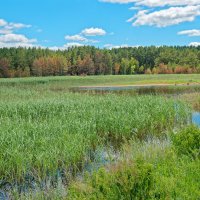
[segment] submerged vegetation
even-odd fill
[[[114,94],[96,95],[71,93],[69,88],[86,84],[100,85],[103,80],[108,80],[108,83],[117,84],[117,78],[110,77],[67,77],[18,79],[0,80],[0,124],[0,146],[0,194],[16,199],[129,199],[197,199],[199,195],[199,148],[199,129],[195,127],[184,128],[191,122],[191,110],[189,105],[178,98],[171,98],[159,95],[120,95]],[[153,79],[146,80],[144,76],[133,78],[128,76],[119,78],[118,82],[127,84],[133,81],[148,81],[152,83]],[[97,164],[97,151],[100,155],[101,164]],[[171,81],[176,79],[169,75],[165,78]],[[182,81],[189,80],[183,76]],[[153,81],[158,82],[159,77]]]

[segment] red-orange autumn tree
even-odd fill
[[[67,62],[64,56],[57,56],[57,55],[55,56],[41,57],[37,59],[35,59],[32,65],[32,71],[33,75],[38,76],[50,76],[63,75],[67,74],[67,69],[68,67]]]

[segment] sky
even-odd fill
[[[153,45],[157,46],[166,45],[191,45],[196,46],[200,45],[200,0],[2,0],[0,4],[0,48],[5,47],[15,47],[19,46],[28,47],[36,47],[49,48],[54,50],[61,49],[66,49],[72,46],[77,46],[90,45],[102,48],[114,48],[125,47],[148,46]]]

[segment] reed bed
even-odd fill
[[[11,182],[23,182],[27,174],[37,180],[42,180],[47,176],[52,175],[59,169],[66,170],[70,168],[80,168],[88,158],[88,152],[95,150],[98,145],[114,143],[119,144],[124,139],[128,139],[134,136],[144,140],[147,137],[161,137],[165,136],[167,131],[182,125],[187,121],[189,114],[187,106],[180,102],[160,97],[146,96],[131,98],[133,97],[111,95],[107,95],[102,97],[77,94],[68,94],[70,93],[56,95],[55,93],[49,91],[42,95],[38,96],[39,91],[27,91],[22,89],[17,91],[13,88],[3,95],[0,104],[0,131],[1,135],[0,140],[0,180],[5,180]],[[14,93],[16,97],[11,98]]]
[[[55,199],[62,199],[63,195],[68,194],[66,189],[78,174],[83,171],[87,163],[94,162],[94,153],[97,149],[106,148],[114,148],[114,150],[119,151],[126,141],[138,140],[142,142],[157,138],[158,139],[166,139],[171,131],[186,125],[189,121],[191,114],[190,110],[187,105],[181,101],[163,97],[147,95],[138,96],[107,94],[98,96],[98,95],[71,93],[67,90],[71,86],[77,86],[86,82],[99,84],[102,78],[86,77],[69,77],[65,78],[56,77],[52,78],[8,79],[0,80],[0,179],[0,193],[9,186],[9,192],[15,193],[16,198],[28,199],[29,192],[27,192],[27,188],[33,189],[32,197],[29,199],[44,199],[47,197]],[[46,191],[48,183],[55,179],[61,179],[62,185],[66,188],[57,189],[49,187]]]

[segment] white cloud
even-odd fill
[[[52,46],[53,47],[49,47],[47,48],[54,51],[61,50],[65,50],[64,47]]]
[[[7,23],[5,20],[1,19],[0,20],[0,26],[4,26],[8,24]]]
[[[28,47],[26,48],[31,47],[29,48],[33,47],[42,48],[45,48],[41,46],[36,44],[26,43],[4,43],[0,42],[0,48],[4,48],[4,47],[8,48],[15,47]]]
[[[69,43],[68,43],[64,45],[59,47],[60,46],[57,46],[49,47],[50,50],[55,50],[53,51],[61,50],[65,50],[73,47],[77,47],[84,46],[83,44],[76,42],[71,42]]]
[[[69,42],[71,43],[68,43],[63,46],[65,48],[76,47],[85,46],[83,44],[74,42]]]
[[[91,27],[93,28],[88,28],[84,29],[81,33],[86,36],[101,36],[106,35],[106,31],[100,28],[95,28]]]
[[[15,30],[25,28],[29,28],[32,26],[30,25],[29,25],[21,23],[9,23],[3,19],[0,19],[0,28],[1,26],[0,30],[0,34],[6,35],[7,34],[12,34]]]
[[[100,2],[117,3],[124,4],[131,3],[134,5],[128,9],[133,10],[139,10],[136,15],[129,19],[128,22],[133,22],[133,25],[136,26],[148,25],[152,26],[163,27],[174,25],[184,22],[190,22],[194,20],[198,16],[200,16],[200,0],[99,0]],[[141,11],[141,6],[146,8],[142,10]],[[153,9],[153,12],[151,8],[158,8],[157,10]]]
[[[20,34],[7,34],[5,35],[0,35],[0,42],[5,43],[34,43],[38,41],[35,39],[29,39],[25,36]]]
[[[196,36],[200,36],[200,30],[194,29],[190,30],[186,30],[178,32],[178,35],[187,35],[191,37]]]
[[[7,34],[11,34],[12,32],[12,30],[4,29],[0,29],[0,34],[4,34],[3,35]]]
[[[139,45],[131,46],[133,45],[124,44],[120,45],[106,44],[105,43],[104,48],[109,49],[115,49],[124,48],[135,47],[139,47]]]
[[[69,35],[65,36],[66,41],[67,40],[76,41],[83,42],[87,42],[88,40],[88,39],[78,34],[74,35],[69,36],[71,35]]]
[[[106,34],[106,31],[102,29],[98,28],[87,28],[83,30],[82,29],[81,33],[73,35],[66,35],[65,38],[66,40],[71,41],[73,42],[67,43],[67,49],[69,45],[70,46],[82,46],[86,44],[87,42],[87,44],[92,43],[97,43],[100,41],[96,40],[89,39],[86,37],[95,36],[102,36]],[[63,48],[62,46],[61,48]]]
[[[145,6],[150,7],[156,7],[173,6],[183,6],[196,5],[200,5],[200,1],[198,0],[98,0],[102,2],[115,3],[125,4],[130,3],[135,3],[135,5]]]
[[[156,7],[173,6],[183,6],[196,5],[200,5],[200,1],[198,0],[136,0],[132,2],[136,2],[137,5],[141,5],[151,7]]]
[[[133,26],[138,26],[147,25],[151,26],[164,27],[172,25],[175,25],[184,22],[190,22],[194,20],[197,16],[200,16],[200,6],[187,6],[185,7],[173,7],[166,9],[149,13],[149,11],[147,10],[143,10],[139,11],[136,15],[128,20],[128,22],[133,22]]]
[[[20,34],[7,34],[3,35],[0,35],[0,48],[7,47],[7,48],[14,47],[38,47],[40,46],[34,43],[37,43],[37,40],[35,39],[29,39],[25,36]]]
[[[29,28],[31,27],[31,25],[27,25],[22,23],[10,23],[4,27],[6,28],[4,29],[11,29],[9,30],[16,29]]]
[[[133,6],[134,7],[130,7],[129,10],[141,10],[141,7]]]
[[[197,47],[200,46],[200,42],[192,42],[188,45],[191,46]]]
[[[37,43],[37,40],[35,39],[30,39],[25,36],[26,35],[20,34],[15,34],[14,31],[19,29],[26,28],[30,28],[31,26],[32,25],[28,25],[21,23],[6,22],[4,19],[0,19],[0,27],[1,25],[0,32],[0,47],[9,47],[7,48],[14,47],[19,47],[19,46],[23,47],[27,47],[40,46],[34,43]]]

